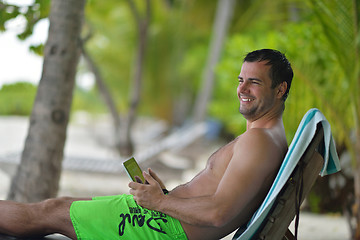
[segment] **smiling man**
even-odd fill
[[[249,220],[264,198],[270,187],[287,150],[287,143],[282,118],[282,114],[293,76],[290,64],[283,54],[276,50],[262,49],[247,54],[238,77],[239,82],[237,93],[240,103],[240,113],[247,119],[247,128],[245,132],[210,156],[205,168],[189,182],[177,187],[166,194],[164,192],[165,186],[157,175],[150,169],[143,174],[148,184],[133,182],[129,183],[130,195],[107,196],[85,199],[63,198],[51,199],[39,203],[27,204],[4,201],[0,201],[0,232],[15,235],[42,235],[58,232],[75,239],[194,239],[221,239]]]
[[[284,102],[288,94],[293,75],[290,64],[283,54],[274,50],[264,49],[249,53],[245,58],[239,77],[239,83],[237,93],[240,103],[240,113],[247,119],[247,131],[234,140],[214,153],[209,159],[205,169],[196,176],[189,182],[176,188],[166,195],[161,192],[161,182],[152,172],[148,173],[144,172],[144,176],[150,184],[129,183],[131,193],[138,204],[146,208],[155,210],[171,216],[179,220],[186,234],[189,239],[218,239],[228,234],[247,221],[263,200],[274,179],[281,162],[287,151],[287,143],[282,118],[284,107]]]

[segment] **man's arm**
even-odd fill
[[[149,174],[144,173],[144,176],[150,185],[143,185],[135,183],[130,183],[130,192],[134,197],[138,204],[144,207],[162,212],[189,224],[203,226],[213,226],[217,227],[222,226],[230,221],[248,206],[250,202],[254,200],[258,193],[263,187],[270,174],[277,168],[279,161],[279,156],[271,138],[264,131],[255,129],[256,130],[250,130],[239,138],[235,144],[232,158],[221,180],[215,193],[211,195],[185,199],[163,194],[159,185]]]

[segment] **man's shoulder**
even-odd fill
[[[248,158],[248,160],[257,162],[260,161],[267,161],[273,159],[278,159],[283,156],[283,155],[286,150],[286,146],[282,146],[279,142],[279,140],[272,134],[271,130],[264,128],[253,128],[248,130],[238,137],[234,146],[234,156],[238,155],[244,159]]]
[[[264,144],[268,144],[275,143],[276,141],[273,137],[269,129],[263,128],[253,128],[251,129],[250,129],[245,132],[236,139],[236,145],[253,143],[256,145],[253,145],[254,147],[263,145]]]

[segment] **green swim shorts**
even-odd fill
[[[180,240],[187,240],[186,235],[179,221],[165,214],[143,208],[136,203],[132,195],[118,195],[114,196],[96,197],[89,201],[77,201],[73,202],[70,208],[70,215],[78,240],[99,240],[126,239],[167,240],[177,239]]]

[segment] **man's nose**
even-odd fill
[[[239,93],[244,93],[248,92],[249,88],[249,83],[246,81],[242,82],[240,85],[239,83],[238,89]]]

